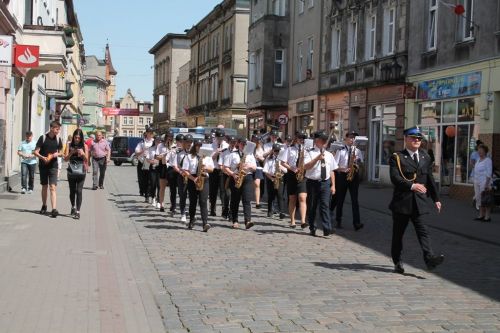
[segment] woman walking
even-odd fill
[[[474,185],[475,199],[477,203],[480,203],[479,216],[475,220],[477,221],[490,222],[491,205],[493,204],[491,198],[492,164],[492,160],[487,155],[488,151],[488,147],[482,144],[478,146],[477,150],[479,157],[474,166]]]
[[[257,168],[254,174],[255,195],[256,209],[261,209],[260,199],[264,191],[264,184],[261,185],[265,180],[263,169],[265,161],[264,156],[264,152],[262,143],[260,139],[257,135],[253,135],[252,140],[256,145],[254,154],[257,164]]]
[[[88,152],[83,140],[83,133],[81,129],[76,129],[73,133],[72,140],[68,144],[64,158],[65,161],[69,162],[67,171],[68,171],[67,177],[70,191],[71,213],[74,219],[80,219],[80,212],[82,201],[82,192],[87,172],[86,167],[88,159]]]

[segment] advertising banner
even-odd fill
[[[104,116],[139,116],[139,109],[130,109],[112,108],[103,108],[102,111]]]
[[[12,36],[0,35],[0,66],[12,66],[12,50],[13,38]]]
[[[461,75],[420,82],[418,85],[418,99],[423,100],[435,100],[459,97],[475,95],[480,94],[481,88],[481,80],[482,76],[481,72],[474,72]]]

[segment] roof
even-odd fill
[[[184,39],[188,40],[190,39],[186,34],[172,33],[167,33],[164,37],[153,46],[149,51],[150,55],[156,53],[160,48],[171,40],[178,39]]]
[[[109,48],[109,44],[106,44],[105,55],[105,61],[109,66],[109,74],[113,75],[117,75],[117,71],[114,68],[112,63],[111,56]]]
[[[90,55],[92,56],[85,56],[85,60],[86,64],[84,71],[84,75],[90,77],[95,77],[103,79],[101,80],[106,80],[106,65],[104,60],[102,60],[98,59],[95,55]]]

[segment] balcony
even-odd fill
[[[53,71],[58,72],[65,71],[67,64],[67,45],[65,33],[61,27],[53,27],[29,25],[24,25],[22,43],[29,45],[38,45],[40,48],[40,52],[39,67],[29,70],[35,75],[41,73]]]

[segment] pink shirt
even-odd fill
[[[110,148],[107,141],[103,139],[99,140],[101,141],[95,141],[91,147],[91,153],[94,158],[100,158],[107,157],[108,153],[110,150]]]

